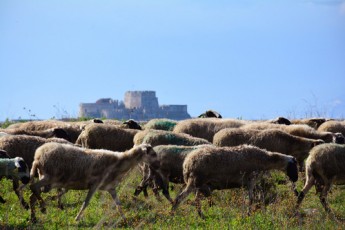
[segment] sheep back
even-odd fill
[[[114,151],[124,151],[129,149],[133,147],[133,139],[135,135],[139,132],[139,130],[131,129],[125,129],[119,128],[113,125],[101,124],[91,124],[85,127],[85,128],[79,136],[76,143],[86,148],[97,149],[106,149]]]
[[[215,133],[222,129],[227,128],[235,128],[240,127],[249,122],[241,120],[233,119],[229,119],[207,118],[197,118],[195,119],[189,119],[181,121],[176,125],[173,131],[176,133],[185,133],[195,137],[203,138],[211,142],[213,141],[213,137]]]
[[[155,129],[160,130],[173,131],[173,130],[177,123],[177,121],[169,119],[152,119],[147,123],[144,125],[145,129]]]
[[[211,144],[211,143],[206,140],[202,138],[200,138],[194,137],[184,133],[175,133],[170,131],[158,130],[149,130],[144,133],[141,133],[139,136],[144,135],[142,142],[143,143],[151,144],[152,146],[163,145],[167,145],[171,144],[176,145],[181,145],[190,146],[194,145]],[[136,141],[140,141],[140,138],[137,138]]]
[[[315,174],[321,176],[321,178],[326,178],[329,180],[333,180],[337,184],[345,184],[345,145],[330,143],[326,144],[318,145],[311,150],[309,155],[306,161],[306,171],[311,170],[315,176]]]

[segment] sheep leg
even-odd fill
[[[58,201],[58,207],[62,210],[64,209],[61,199],[62,196],[66,193],[67,193],[68,190],[66,189],[58,189],[57,199]]]
[[[322,192],[320,194],[319,198],[324,208],[327,213],[331,213],[331,210],[328,204],[327,200],[327,196],[328,192],[330,189],[330,185],[328,182],[323,188]]]
[[[40,208],[42,213],[45,213],[46,211],[45,205],[46,206],[45,202],[41,196],[41,187],[46,186],[50,184],[50,182],[46,177],[42,177],[39,181],[35,183],[30,185],[30,188],[33,194],[30,197],[30,206],[35,204],[36,200],[38,199],[40,202]]]
[[[178,206],[182,201],[184,199],[192,192],[196,189],[195,188],[193,184],[192,186],[192,182],[193,181],[189,180],[187,185],[183,191],[178,195],[173,203],[172,210],[172,211],[176,210],[176,209]]]
[[[121,203],[118,198],[116,192],[116,190],[114,189],[110,189],[112,190],[108,190],[108,191],[110,194],[115,203],[116,206],[118,210],[125,222],[126,222],[126,219],[121,207]]]
[[[202,209],[201,200],[202,198],[201,193],[198,189],[196,193],[195,203],[197,210],[199,216],[203,219],[205,219],[205,215],[202,212],[201,207]]]
[[[98,187],[97,184],[95,187],[95,185],[91,187],[88,192],[85,200],[83,203],[81,208],[75,219],[75,221],[79,221],[82,214],[82,213],[88,205],[93,195],[96,191]]]
[[[305,196],[305,195],[311,188],[315,183],[315,180],[311,173],[309,174],[308,172],[305,185],[301,192],[299,193],[297,203],[296,210],[298,209]]]
[[[147,187],[151,179],[151,176],[145,176],[145,174],[141,182],[140,181],[140,185],[135,189],[134,196],[138,196],[142,191],[144,192],[144,196],[146,197],[148,196],[147,191]]]
[[[172,198],[170,197],[169,188],[169,179],[166,177],[162,176],[160,177],[161,181],[160,179],[161,184],[160,187],[162,188],[162,192],[163,194],[170,203],[172,204],[173,202]]]
[[[248,189],[249,202],[248,213],[247,211],[248,216],[250,215],[252,210],[252,206],[254,198],[253,192],[255,184],[255,180],[252,176],[250,179],[249,177],[248,185],[247,183]]]
[[[32,192],[32,194],[30,196],[30,203],[31,217],[31,221],[32,223],[36,223],[37,221],[35,213],[35,204],[38,198],[40,200],[40,204],[41,212],[44,213],[45,211],[45,203],[41,196],[40,195],[41,191],[40,188],[45,185],[49,184],[49,181],[44,177],[39,181],[30,185],[30,189]]]
[[[20,191],[19,186],[19,181],[15,179],[13,179],[13,189],[15,192],[17,196],[20,201],[22,206],[26,209],[28,210],[29,208],[29,206],[25,201]]]

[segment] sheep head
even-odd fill
[[[298,179],[298,173],[297,160],[294,158],[293,158],[288,162],[286,171],[287,175],[292,182],[296,182]]]

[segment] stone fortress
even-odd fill
[[[110,98],[103,98],[98,100],[94,103],[81,103],[79,110],[79,116],[82,117],[103,118],[123,120],[132,119],[139,121],[147,121],[154,118],[166,118],[174,120],[181,120],[191,118],[187,111],[187,105],[159,105],[158,102],[155,91],[127,91],[125,94],[124,101],[114,100]]]

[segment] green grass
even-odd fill
[[[212,192],[212,200],[214,204],[210,207],[207,199],[202,201],[202,209],[207,218],[203,219],[198,217],[195,207],[191,204],[195,196],[191,194],[179,207],[173,216],[170,211],[171,206],[164,197],[159,202],[149,189],[149,197],[145,199],[141,193],[135,200],[132,195],[141,178],[136,169],[130,173],[117,189],[119,197],[122,203],[122,207],[127,219],[126,224],[122,219],[119,213],[113,205],[110,194],[100,191],[95,193],[91,200],[90,204],[85,210],[81,221],[77,222],[74,219],[78,212],[86,195],[86,191],[70,191],[63,196],[64,210],[57,209],[57,201],[48,200],[48,196],[56,194],[54,190],[46,194],[42,194],[47,203],[47,214],[42,214],[37,206],[36,211],[38,221],[35,225],[29,221],[30,212],[22,208],[14,192],[9,192],[12,186],[11,181],[3,179],[1,182],[0,193],[8,203],[0,204],[0,229],[109,229],[114,227],[131,229],[135,228],[146,229],[345,229],[345,224],[337,222],[326,215],[313,188],[307,195],[301,206],[301,214],[298,218],[292,215],[296,201],[296,199],[290,189],[290,185],[280,184],[276,186],[277,195],[274,202],[265,207],[261,206],[248,217],[247,212],[247,192],[243,189],[235,189]],[[345,209],[344,205],[345,195],[341,186],[333,188],[328,199],[333,210],[339,215],[345,217]],[[177,184],[171,192],[171,196],[175,197],[180,188]],[[30,191],[27,187],[24,191],[26,201],[29,200]],[[275,173],[272,178],[282,180],[283,174]],[[300,180],[298,186],[299,191],[303,185]]]

